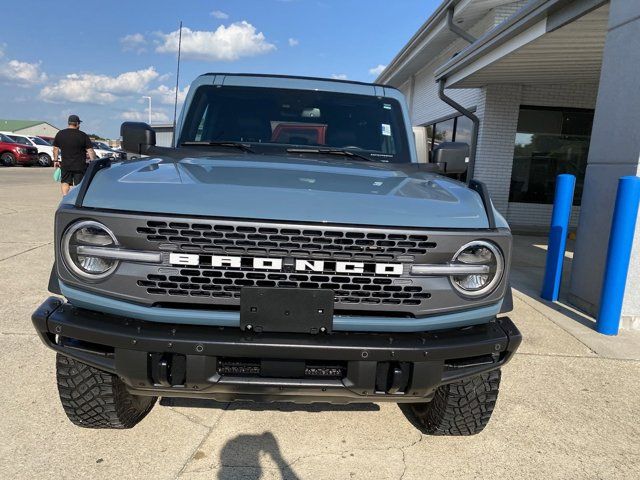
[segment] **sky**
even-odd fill
[[[0,119],[46,120],[59,128],[64,127],[69,113],[78,114],[83,121],[83,130],[109,138],[118,138],[120,124],[127,120],[148,121],[148,96],[152,97],[152,123],[172,123],[179,21],[183,21],[179,98],[183,99],[192,80],[202,73],[217,72],[268,73],[340,78],[372,82],[441,2],[435,0],[234,0],[72,1],[22,0],[11,3],[10,14],[4,8],[3,27],[0,31]]]

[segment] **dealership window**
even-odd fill
[[[431,161],[431,151],[443,142],[451,142],[453,141],[466,143],[470,145],[473,123],[467,118],[463,116],[455,116],[437,122],[425,125],[426,131],[427,150],[429,161]]]
[[[593,110],[584,110],[557,108],[546,108],[522,106],[520,110],[516,134],[509,200],[511,202],[546,204],[553,204],[555,181],[558,174],[567,173],[577,176],[574,199],[574,205],[580,205],[588,154],[593,117]]]

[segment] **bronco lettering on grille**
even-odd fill
[[[400,263],[373,263],[340,261],[308,260],[293,259],[289,261],[279,258],[247,257],[170,253],[169,260],[172,265],[189,266],[210,266],[214,268],[247,268],[259,270],[281,271],[316,272],[332,272],[348,274],[352,273],[359,274],[370,273],[382,275],[402,275],[404,266]]]

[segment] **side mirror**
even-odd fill
[[[122,140],[122,150],[135,154],[146,154],[150,149],[156,145],[156,136],[155,132],[148,124],[141,122],[124,122],[121,126],[120,133]]]
[[[466,143],[458,142],[443,142],[436,147],[432,153],[432,162],[437,163],[440,167],[442,172],[447,175],[459,175],[463,174],[467,171],[469,159],[469,147]]]

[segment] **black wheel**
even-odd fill
[[[56,365],[58,390],[61,402],[67,416],[71,422],[78,426],[87,428],[124,429],[133,427],[145,417],[155,404],[157,397],[136,396],[129,393],[124,384],[117,376],[107,373],[61,354],[57,354]]]
[[[52,160],[51,158],[48,154],[44,153],[40,153],[38,157],[38,165],[42,167],[48,167],[52,165]]]
[[[501,375],[501,371],[498,369],[461,381],[439,387],[432,402],[411,404],[411,409],[420,428],[427,434],[436,435],[467,436],[476,434],[482,431],[488,423],[495,406],[498,394]]]
[[[0,163],[4,166],[13,166],[16,164],[16,160],[15,156],[11,153],[10,152],[6,152],[1,155],[0,156]]]

